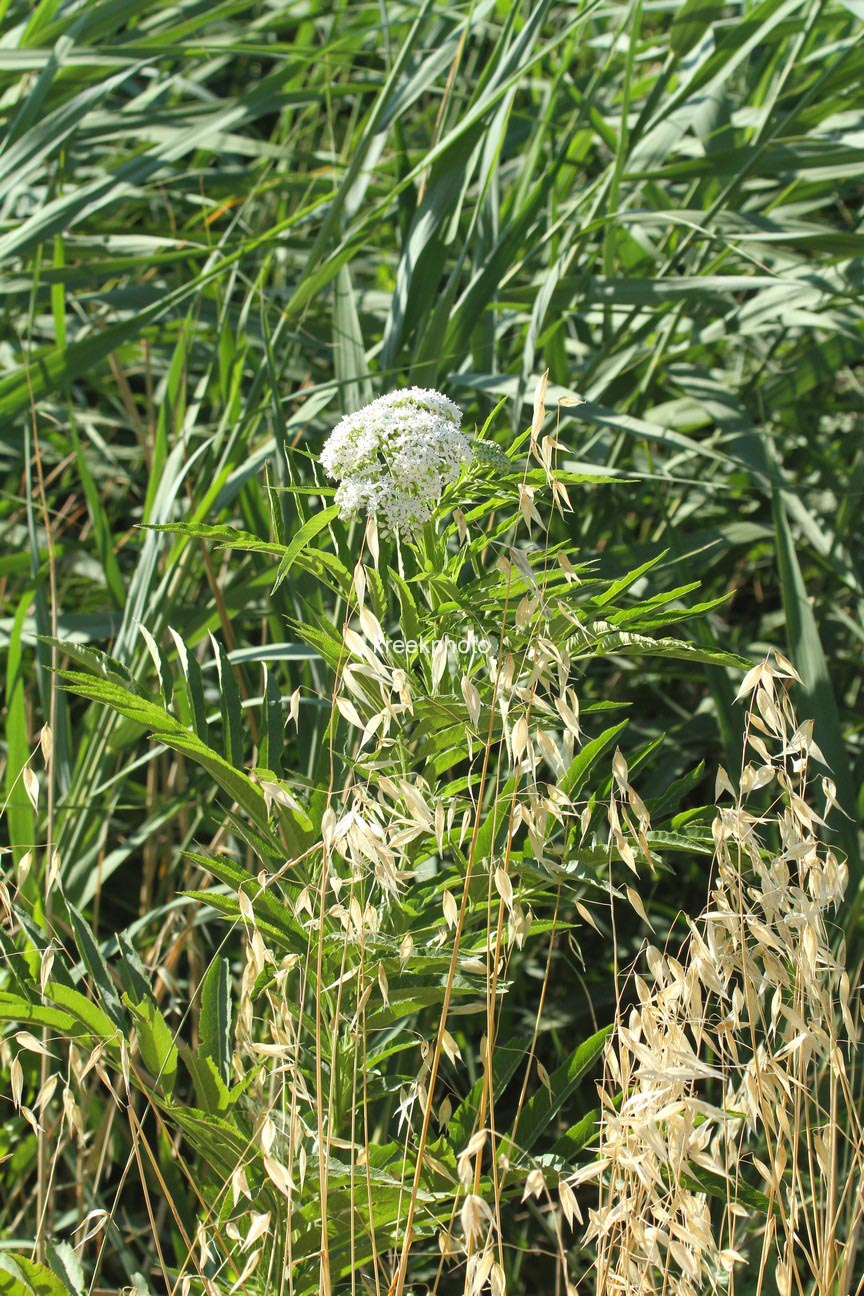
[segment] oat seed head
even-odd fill
[[[596,1245],[597,1296],[688,1296],[732,1290],[732,1271],[748,1252],[751,1266],[775,1268],[782,1296],[791,1294],[791,1275],[809,1269],[813,1296],[848,1289],[836,1283],[837,1248],[863,1224],[864,1198],[843,1187],[864,1180],[864,1142],[843,1054],[858,1043],[858,1004],[851,1001],[849,977],[832,945],[830,919],[843,898],[849,870],[817,836],[822,820],[807,802],[807,754],[814,748],[809,731],[797,723],[786,686],[789,672],[767,661],[751,672],[744,691],[755,690],[746,728],[739,794],[731,807],[718,807],[714,827],[714,878],[704,911],[690,927],[679,958],[649,947],[647,978],[634,976],[639,1005],[623,1010],[607,1047],[598,1158],[599,1200],[586,1234]],[[736,1201],[742,1176],[773,1203],[780,1223],[768,1229]],[[726,1208],[719,1211],[697,1181],[705,1173],[727,1188]],[[748,795],[772,783],[778,793],[770,810],[747,800]],[[758,754],[760,767],[748,764],[746,747]],[[803,1237],[819,1239],[819,1246],[805,1247]]]

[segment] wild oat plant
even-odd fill
[[[705,909],[697,921],[681,916],[689,932],[681,947],[646,948],[647,978],[632,974],[638,1004],[622,1008],[606,1050],[598,1160],[571,1177],[570,1184],[601,1178],[600,1204],[592,1211],[586,1238],[596,1246],[596,1290],[605,1296],[735,1290],[841,1296],[861,1291],[860,1229],[864,1212],[864,1143],[861,1114],[860,1001],[844,965],[845,943],[831,922],[844,897],[848,869],[818,838],[837,793],[830,777],[814,774],[814,761],[825,767],[810,722],[797,723],[789,690],[798,673],[780,653],[747,672],[739,696],[753,695],[746,723],[744,759],[735,789],[723,768],[718,772],[713,884]]]

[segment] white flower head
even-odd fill
[[[364,511],[369,515],[380,516],[390,531],[414,533],[431,517],[445,487],[458,479],[463,467],[472,461],[471,444],[461,430],[462,410],[436,390],[411,387],[379,397],[355,413],[345,415],[330,434],[319,458],[327,474],[340,482],[334,499],[345,521]]]

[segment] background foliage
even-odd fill
[[[213,856],[256,870],[267,819],[260,790],[236,773],[254,765],[286,779],[305,811],[322,775],[333,676],[322,644],[298,628],[338,624],[348,589],[324,551],[353,568],[361,537],[337,525],[313,534],[326,504],[314,458],[338,414],[398,385],[441,387],[481,426],[505,396],[487,435],[507,451],[530,421],[537,376],[548,367],[547,428],[557,427],[559,470],[591,480],[568,486],[574,512],[552,519],[546,545],[563,545],[605,587],[651,563],[619,592],[622,613],[663,595],[673,613],[698,600],[713,605],[684,626],[694,644],[756,660],[773,644],[787,652],[804,678],[798,712],[813,718],[844,809],[835,838],[851,859],[853,939],[860,877],[862,565],[862,195],[864,50],[859,4],[789,0],[749,4],[390,3],[15,3],[2,6],[0,186],[0,418],[6,877],[30,926],[4,940],[6,993],[31,1002],[30,1030],[64,1033],[90,1003],[126,1032],[136,1024],[144,1090],[167,1060],[191,1103],[195,1062],[180,1064],[162,1035],[211,1052],[223,1085],[219,1006],[239,992],[243,940],[189,893],[214,888]],[[0,1235],[15,1254],[50,1235],[55,1270],[75,1264],[63,1247],[82,1218],[113,1221],[79,1250],[85,1280],[113,1290],[140,1274],[157,1292],[184,1261],[197,1216],[174,1156],[195,1160],[195,1134],[136,1097],[129,1120],[92,1076],[77,1078],[74,1112],[42,1087],[56,1069],[86,1065],[86,1050],[59,1063],[15,1043],[21,1009],[7,1006],[6,1085],[19,1052],[25,1103],[44,1093],[43,1119],[60,1152],[6,1104],[0,1172]],[[737,670],[697,659],[610,654],[593,661],[578,683],[587,740],[616,725],[642,798],[667,824],[711,801],[717,762],[738,768]],[[574,1044],[612,1020],[612,948],[589,928],[551,938],[552,892],[536,897],[536,927],[510,994],[513,1037],[535,1030],[538,986],[546,987],[538,1055],[550,1076],[571,1063]],[[546,1215],[516,1199],[510,1290],[554,1282]],[[705,862],[678,854],[647,902],[658,928],[704,903]],[[545,1150],[593,1106],[591,1073],[546,1117]],[[614,954],[626,963],[647,929],[631,913]],[[261,541],[261,552],[232,543],[199,527],[234,527]],[[392,585],[374,611],[393,627],[405,615]],[[462,1050],[472,1084],[481,1031],[466,1027]],[[62,986],[50,1010],[33,991],[41,976]],[[54,742],[47,774],[37,740],[46,722]],[[235,801],[245,814],[247,841],[225,812]],[[609,787],[611,746],[592,792]],[[299,724],[283,726],[299,687]],[[56,852],[56,901],[44,899]],[[222,876],[224,901],[243,886]]]

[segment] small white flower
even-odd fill
[[[431,517],[445,487],[458,479],[463,467],[472,461],[472,446],[461,430],[462,410],[436,390],[413,387],[383,395],[355,413],[344,416],[331,433],[321,453],[321,462],[328,475],[340,482],[334,499],[345,521],[361,512],[382,517],[390,531],[414,533]]]

